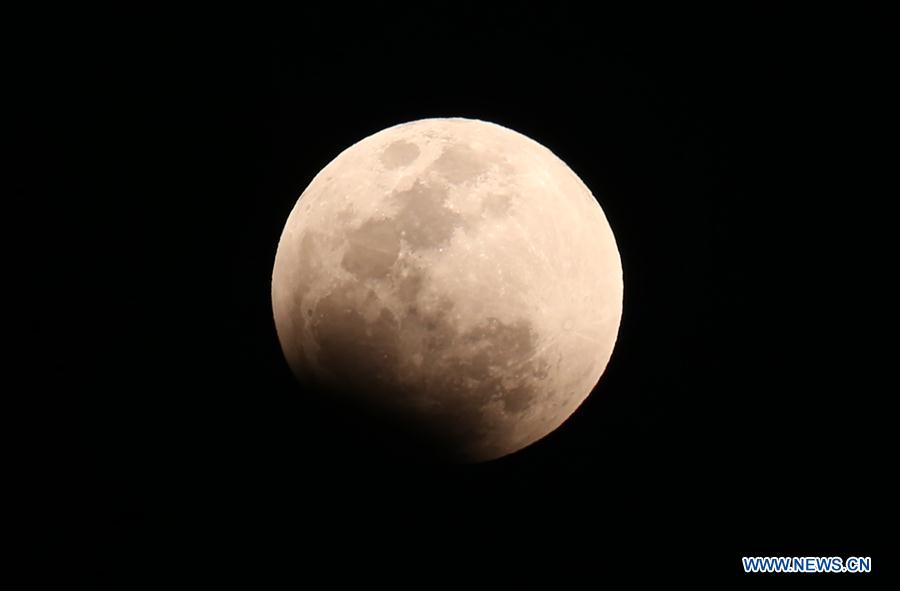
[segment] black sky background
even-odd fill
[[[23,435],[13,447],[33,513],[26,545],[38,552],[38,573],[114,581],[301,582],[317,575],[359,582],[551,578],[557,586],[634,575],[740,577],[740,555],[872,555],[877,571],[893,568],[879,541],[888,525],[888,477],[896,464],[882,420],[891,388],[877,373],[891,359],[878,340],[888,321],[880,310],[888,266],[885,202],[892,197],[876,175],[886,163],[885,33],[880,15],[727,13],[597,14],[558,3],[491,10],[464,2],[411,9],[350,8],[261,15],[146,11],[30,15],[6,37],[8,114],[15,150],[8,185],[13,214],[5,219],[12,267],[14,367],[9,393],[25,402]],[[624,316],[614,356],[596,391],[561,429],[515,456],[476,466],[405,466],[374,460],[366,451],[379,442],[326,414],[296,386],[279,351],[269,303],[271,268],[282,225],[300,193],[320,169],[349,144],[396,123],[437,115],[491,120],[542,142],[571,166],[601,202],[618,240],[625,273]]]

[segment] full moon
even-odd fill
[[[379,131],[344,150],[311,181],[290,213],[279,241],[272,278],[273,313],[281,348],[293,372],[302,382],[314,383],[347,406],[367,409],[367,416],[391,417],[383,424],[424,435],[412,445],[427,444],[446,456],[464,461],[486,461],[518,451],[558,428],[592,392],[609,362],[616,341],[622,310],[623,286],[621,262],[614,236],[601,206],[578,176],[548,149],[524,135],[493,123],[459,118],[417,120]]]

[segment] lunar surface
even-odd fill
[[[515,452],[552,432],[569,417],[593,390],[611,357],[621,317],[623,294],[621,263],[614,236],[599,203],[572,170],[544,146],[512,130],[484,121],[452,118],[419,120],[385,129],[347,148],[321,171],[301,195],[287,221],[278,246],[272,281],[274,319],[281,346],[292,371],[302,381],[322,385],[330,394],[421,433],[446,456],[465,461],[484,461]]]

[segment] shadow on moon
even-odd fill
[[[367,396],[361,396],[357,388],[351,385],[335,386],[309,382],[304,384],[310,420],[317,422],[317,430],[327,433],[323,444],[329,445],[329,450],[351,464],[380,465],[438,465],[448,463],[467,463],[471,460],[459,452],[459,444],[438,425],[428,425],[419,418],[390,411]],[[370,386],[366,393],[379,396]],[[391,393],[381,393],[385,396]]]

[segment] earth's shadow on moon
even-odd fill
[[[360,396],[359,387],[347,385],[333,385],[309,380],[301,382],[308,421],[315,422],[315,429],[323,434],[323,443],[329,446],[328,455],[351,465],[382,466],[437,466],[468,465],[477,461],[460,452],[460,445],[447,435],[446,429],[436,425],[429,426],[420,419],[392,411],[365,396]],[[374,394],[369,386],[367,394]]]

